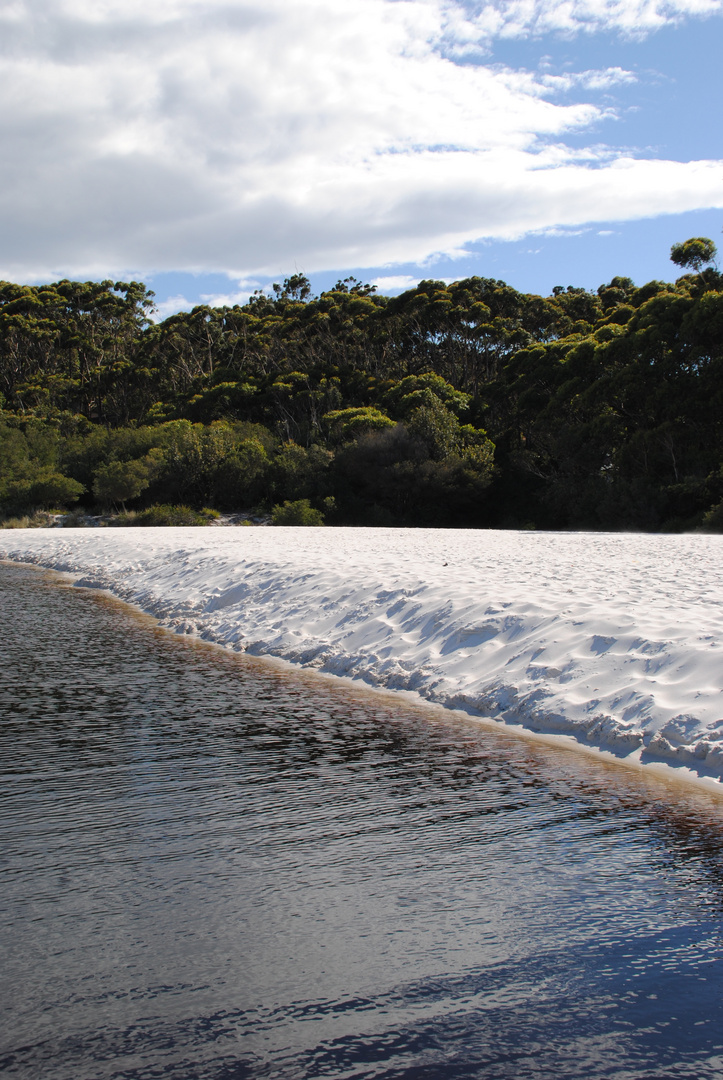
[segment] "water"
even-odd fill
[[[0,1068],[5,1076],[37,1080],[318,1078],[620,1078],[719,1077],[723,1072],[721,917],[723,909],[723,811],[714,798],[485,730],[471,721],[278,669],[170,636],[111,601],[57,585],[36,571],[0,565],[3,778]]]

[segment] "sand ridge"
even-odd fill
[[[0,556],[68,572],[77,584],[107,590],[156,616],[164,626],[257,655],[271,655],[330,673],[359,678],[373,686],[414,691],[426,699],[541,732],[565,734],[623,756],[684,766],[702,776],[723,777],[723,537],[417,529],[252,528],[64,529],[7,531],[0,539]]]

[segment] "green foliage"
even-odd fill
[[[281,505],[276,505],[272,508],[271,521],[273,526],[322,526],[324,522],[324,516],[322,512],[312,507],[308,499],[301,499],[293,501],[286,501]]]
[[[78,501],[85,489],[83,484],[64,474],[58,466],[58,438],[55,431],[34,421],[26,426],[25,432],[5,424],[0,424],[0,511],[6,513],[22,513],[36,509],[62,508],[70,506]]]
[[[265,514],[273,507],[308,503],[336,523],[483,526],[520,525],[533,520],[542,528],[708,528],[723,493],[723,277],[711,266],[716,247],[707,238],[694,238],[673,247],[673,261],[690,272],[671,283],[656,281],[639,286],[619,275],[595,290],[557,286],[549,297],[523,294],[494,279],[473,277],[452,283],[428,280],[391,299],[350,278],[316,297],[301,274],[238,307],[192,309],[155,324],[148,321],[153,296],[140,283],[63,281],[43,286],[0,285],[0,514],[30,517],[36,508],[77,505],[79,514],[99,506],[134,506],[125,519],[136,521],[155,505]]]
[[[418,376],[409,376],[394,385],[385,395],[385,400],[391,412],[400,419],[407,418],[422,405],[428,405],[434,398],[458,416],[468,409],[471,396],[458,391],[443,378],[433,373],[426,373]]]
[[[459,446],[460,426],[456,416],[431,391],[427,390],[414,395],[419,403],[411,414],[407,427],[411,436],[423,445],[428,455],[434,460],[441,460],[453,452]]]
[[[55,526],[56,522],[54,516],[46,511],[35,511],[35,512],[17,517],[0,518],[0,529],[49,528]]]
[[[334,410],[325,414],[322,419],[329,432],[330,440],[335,444],[347,442],[356,438],[361,434],[394,426],[394,421],[376,407],[370,406],[363,407],[352,407],[340,410]]]
[[[8,488],[8,496],[11,504],[30,507],[47,508],[53,507],[64,508],[76,503],[84,491],[83,486],[76,481],[58,472],[44,470],[31,480],[11,482]]]
[[[113,524],[120,526],[164,527],[179,526],[204,526],[210,524],[208,515],[197,511],[185,505],[176,505],[160,504],[151,506],[142,512],[119,515]]]
[[[126,501],[135,499],[150,485],[151,465],[149,461],[140,460],[122,461],[115,460],[99,466],[93,486],[93,492],[102,504],[107,506],[120,504],[124,510]]]
[[[719,533],[723,533],[723,499],[711,507],[703,516],[700,525],[700,530],[706,532]]]
[[[670,258],[672,262],[681,267],[692,269],[699,273],[703,266],[714,261],[717,254],[716,246],[709,238],[697,237],[688,240],[683,243],[674,244],[671,248]]]
[[[158,489],[175,498],[196,505],[215,505],[225,510],[251,505],[265,489],[270,462],[265,444],[269,433],[256,425],[238,425],[224,421],[216,421],[206,427],[183,420],[167,424],[163,426],[164,463],[159,473]]]
[[[271,472],[271,490],[277,500],[294,500],[324,496],[328,493],[328,471],[333,458],[332,452],[316,445],[307,449],[292,442],[287,442],[280,447],[273,461]]]

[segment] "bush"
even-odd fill
[[[43,470],[32,478],[20,480],[13,480],[6,484],[2,501],[12,510],[24,510],[58,508],[69,506],[76,502],[85,490],[82,484],[55,471]]]
[[[723,533],[723,500],[712,507],[704,516],[700,527],[700,531],[716,533]]]
[[[0,529],[50,528],[56,526],[56,521],[54,515],[50,513],[42,511],[37,511],[31,515],[25,515],[18,517],[10,517],[0,521]]]
[[[89,528],[90,520],[88,513],[81,510],[75,510],[65,514],[59,523],[62,528]]]
[[[103,505],[120,504],[125,512],[125,503],[138,497],[150,484],[151,467],[148,462],[142,460],[112,461],[98,467],[92,491]]]
[[[323,416],[322,421],[327,425],[332,442],[339,443],[350,441],[362,434],[370,431],[381,430],[395,426],[395,422],[377,408],[372,406],[354,407],[328,412]]]
[[[295,496],[302,501],[331,494],[328,488],[330,466],[333,459],[333,454],[320,446],[314,445],[307,449],[292,442],[287,442],[280,447],[274,458],[270,477],[273,497],[281,501],[291,500]]]
[[[201,526],[208,525],[209,519],[207,515],[200,513],[185,505],[176,505],[161,504],[150,507],[142,512],[119,515],[113,524],[120,526],[168,527],[175,526]]]
[[[274,506],[271,515],[272,526],[322,526],[324,522],[324,516],[322,512],[312,507],[308,499],[302,499],[294,501],[286,501],[281,505]]]

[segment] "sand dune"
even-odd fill
[[[155,615],[167,627],[258,655],[268,654],[327,672],[362,679],[374,686],[413,691],[427,699],[537,731],[570,735],[582,743],[646,762],[665,762],[702,776],[723,778],[723,537],[380,529],[209,528],[203,529],[10,530],[0,536],[0,556],[69,572],[77,584],[105,589]]]

